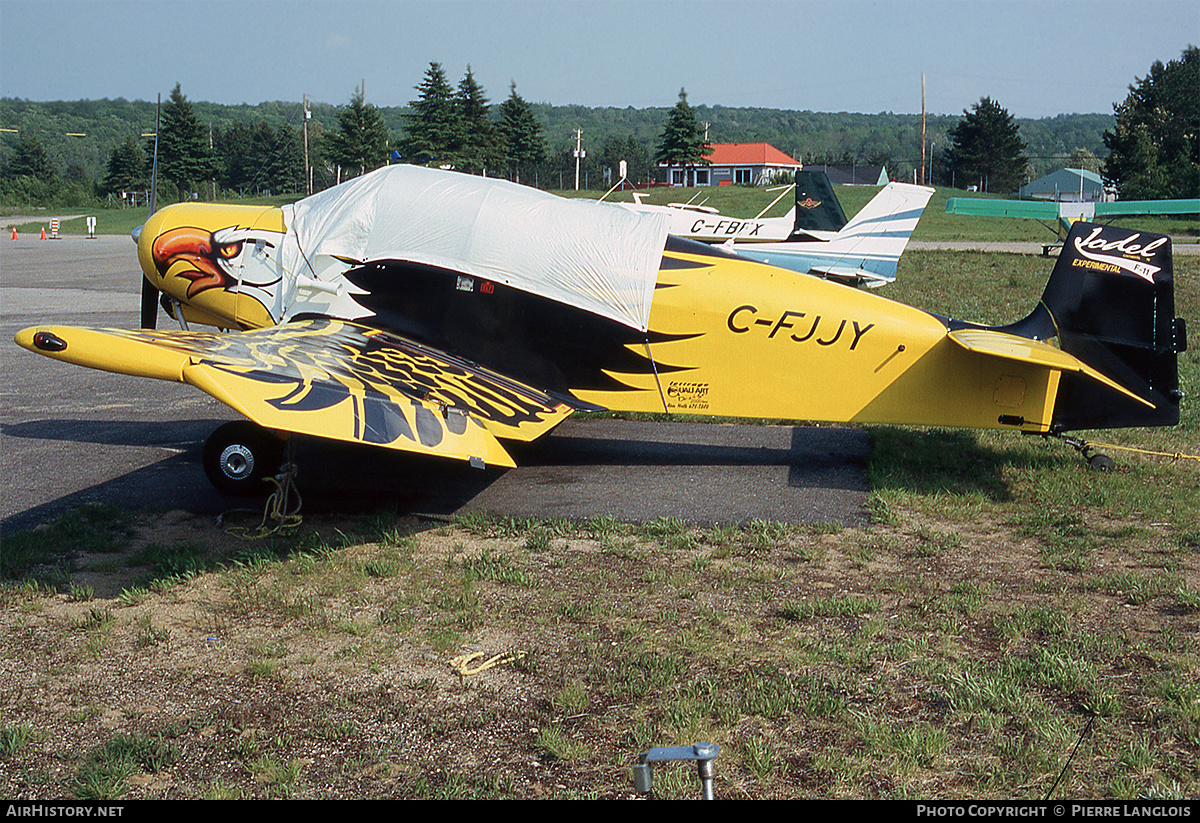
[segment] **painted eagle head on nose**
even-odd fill
[[[175,267],[174,275],[190,281],[187,292],[189,300],[207,289],[218,288],[236,290],[238,280],[233,271],[232,261],[239,257],[247,240],[254,240],[249,230],[231,227],[212,232],[198,227],[179,227],[165,232],[156,238],[152,247],[152,257],[160,277],[165,279],[169,270]]]

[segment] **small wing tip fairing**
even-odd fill
[[[984,330],[1031,341],[1034,347],[1022,352],[1018,358],[1045,364],[1062,372],[1063,378],[1055,404],[1054,427],[1057,431],[1177,425],[1183,393],[1178,381],[1177,356],[1187,349],[1185,320],[1175,316],[1173,289],[1173,258],[1170,237],[1115,227],[1079,222],[1072,226],[1037,309],[1021,322]],[[1005,346],[1012,357],[1013,345],[967,337],[959,345]],[[1041,342],[1054,340],[1056,349]],[[1054,358],[1067,358],[1055,366]]]

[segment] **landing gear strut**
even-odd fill
[[[279,471],[283,458],[284,442],[269,431],[248,421],[234,421],[222,425],[207,439],[203,451],[203,465],[210,482],[222,493],[235,496],[263,496],[272,490],[263,480],[272,477]]]

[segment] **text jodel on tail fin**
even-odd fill
[[[1046,340],[1057,339],[1058,346],[1142,399],[1140,403],[1084,376],[1066,375],[1054,411],[1055,426],[1059,431],[1177,424],[1183,395],[1178,382],[1177,355],[1186,349],[1185,319],[1175,316],[1172,245],[1169,237],[1112,226],[1076,222],[1069,233],[1038,308],[1027,318],[1002,330],[1025,337]]]

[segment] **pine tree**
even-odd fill
[[[961,185],[968,181],[977,182],[981,191],[1008,193],[1014,192],[1026,182],[1028,159],[1024,154],[1026,144],[1021,140],[1019,129],[1011,115],[995,101],[985,96],[948,132],[953,144],[945,153],[956,180]]]
[[[489,118],[490,106],[482,88],[475,80],[469,64],[466,73],[459,85],[456,99],[459,123],[462,135],[462,142],[456,153],[456,167],[466,172],[486,174],[489,168],[495,168],[503,163],[504,155],[503,140],[497,127]]]
[[[327,137],[327,153],[330,159],[345,171],[352,172],[351,176],[362,174],[382,166],[387,162],[388,134],[379,111],[374,105],[365,102],[362,91],[356,90],[351,99],[350,104],[338,112],[339,130],[329,133]]]
[[[1104,176],[1115,185],[1123,199],[1149,199],[1192,198],[1200,196],[1200,48],[1189,46],[1179,59],[1166,64],[1155,61],[1148,75],[1130,87],[1129,94],[1121,104],[1114,104],[1116,128],[1103,134],[1104,143],[1109,152],[1104,165]]]
[[[144,153],[132,134],[127,134],[125,140],[113,149],[106,166],[106,173],[103,184],[103,190],[109,194],[146,188],[148,184],[145,172],[146,162]]]
[[[305,173],[301,130],[281,126],[273,135],[273,145],[268,166],[268,184],[272,191],[279,193],[303,193],[305,186]]]
[[[671,166],[684,166],[687,171],[684,181],[686,185],[694,166],[709,164],[705,156],[712,151],[699,125],[694,111],[687,102],[686,90],[681,89],[678,102],[670,113],[654,157],[654,161]]]
[[[191,104],[181,92],[181,85],[177,83],[163,109],[157,137],[158,147],[157,153],[159,179],[171,181],[176,187],[179,200],[184,200],[203,183],[215,177],[215,166],[210,148],[208,131],[195,115]],[[153,150],[147,154],[153,158]]]
[[[462,133],[454,91],[447,81],[442,67],[437,62],[431,62],[424,79],[416,89],[421,95],[410,104],[413,111],[405,116],[407,134],[404,143],[404,154],[406,162],[439,165],[453,162],[457,151],[462,143]]]
[[[36,136],[23,134],[16,146],[13,155],[5,166],[4,172],[6,177],[29,176],[47,184],[53,183],[55,176],[54,169],[47,152],[42,143]]]
[[[244,192],[252,177],[253,158],[251,145],[252,140],[250,127],[244,123],[236,123],[224,129],[215,129],[213,137],[214,149],[216,156],[217,176],[222,189]]]
[[[503,140],[506,160],[513,180],[520,183],[521,170],[544,163],[547,157],[547,147],[539,124],[530,105],[516,92],[516,85],[514,81],[510,88],[510,97],[499,106],[500,114],[499,132]]]

